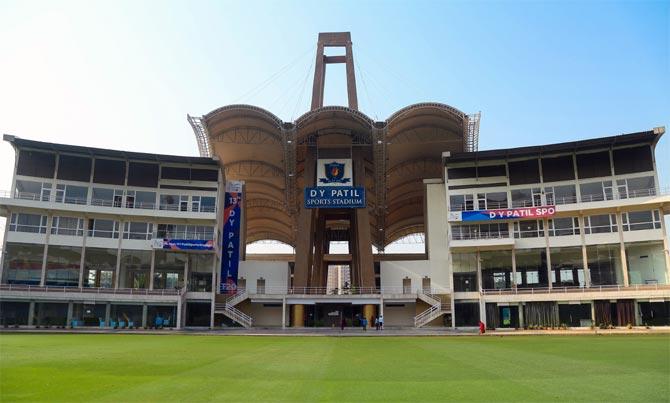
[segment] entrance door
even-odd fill
[[[411,292],[411,279],[409,278],[404,278],[403,281],[403,293],[406,294],[410,294]]]
[[[431,279],[428,277],[424,277],[422,280],[422,288],[424,293],[426,293],[430,294],[431,292]]]

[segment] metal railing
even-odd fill
[[[510,238],[510,234],[509,231],[502,231],[484,232],[462,233],[455,233],[452,229],[451,238],[453,240],[478,240],[497,239],[501,239]]]
[[[639,284],[626,286],[622,285],[593,285],[590,287],[570,286],[544,287],[513,288],[493,289],[481,289],[481,295],[490,295],[529,294],[572,293],[601,292],[614,291],[629,291],[652,290],[670,290],[670,285],[654,284]]]
[[[414,295],[423,291],[418,285],[413,287],[394,286],[390,287],[357,287],[339,288],[317,287],[294,287],[290,288],[278,286],[266,286],[253,292],[247,288],[246,291],[250,294],[285,295],[317,295],[336,296],[359,295],[405,294]],[[444,294],[449,292],[447,290],[439,289],[431,289],[431,294]]]
[[[15,192],[4,190],[0,190],[0,198],[5,198],[59,203],[68,204],[83,205],[129,209],[160,210],[190,212],[213,213],[217,211],[215,206],[201,206],[197,209],[189,208],[185,208],[180,204],[167,204],[144,202],[133,202],[108,199],[102,199],[96,198],[92,199],[60,196],[53,193],[48,197],[39,193],[25,192]]]
[[[0,291],[42,292],[55,293],[69,293],[92,294],[136,295],[149,295],[172,296],[177,296],[182,294],[182,290],[178,289],[156,289],[152,290],[148,289],[128,288],[112,288],[90,287],[47,286],[19,284],[0,284]]]

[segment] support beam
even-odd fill
[[[307,287],[309,284],[309,274],[312,263],[313,229],[313,210],[304,208],[304,204],[300,202],[299,211],[297,233],[295,270],[294,275],[294,287]],[[316,166],[315,152],[309,149],[306,155],[304,172],[305,182],[305,186],[313,186],[315,182]]]

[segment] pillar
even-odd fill
[[[639,307],[638,300],[634,300],[634,324],[632,325],[638,326],[642,324]]]
[[[523,309],[524,309],[524,307],[523,303],[519,303],[518,305],[519,317],[519,326],[520,328],[524,328],[525,323],[523,322],[525,321]]]
[[[285,329],[286,325],[286,298],[282,298],[282,321],[281,325],[282,329]]]
[[[368,319],[368,326],[374,326],[374,319],[373,319],[375,315],[375,305],[371,304],[367,304],[363,306],[363,316]],[[372,317],[372,322],[370,322],[370,321]]]
[[[181,329],[182,325],[182,311],[183,309],[182,298],[180,297],[177,302],[177,306],[176,323],[175,325],[176,329]]]
[[[591,302],[591,316],[592,326],[595,326],[596,324],[595,306],[595,304],[593,300]]]
[[[105,312],[105,325],[108,326],[109,326],[110,322],[111,310],[111,303],[108,302],[106,305]]]
[[[299,328],[304,327],[304,305],[300,304],[295,304],[297,305],[292,305],[292,327],[294,327]]]
[[[149,289],[152,290],[154,289],[154,275],[156,254],[156,250],[152,248],[151,255],[150,275],[149,284]]]
[[[480,321],[486,325],[487,324],[486,317],[486,302],[482,299],[480,297],[479,306]]]
[[[68,303],[67,315],[66,320],[66,326],[70,325],[72,324],[73,314],[73,302],[71,301],[69,302]]]
[[[34,326],[35,303],[34,301],[30,301],[29,305],[28,316],[28,326]]]
[[[510,283],[512,289],[516,290],[517,286],[516,281],[517,276],[516,275],[516,251],[514,247],[511,252],[512,258],[512,272],[511,285]]]
[[[622,214],[617,212],[616,216],[617,222],[617,227],[619,236],[620,244],[620,258],[623,277],[624,288],[629,286],[629,279],[627,263],[625,248],[625,245],[623,237]]]
[[[142,305],[142,327],[145,328],[147,327],[148,307],[146,303]]]

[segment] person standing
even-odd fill
[[[341,327],[341,331],[344,331],[344,329],[346,325],[346,321],[344,317],[345,316],[342,316],[340,325]]]
[[[363,328],[364,331],[367,331],[367,319],[364,315],[361,320],[361,324]]]
[[[485,333],[486,329],[486,325],[481,321],[479,323],[479,334],[481,335]]]
[[[383,315],[379,315],[378,322],[379,320],[379,330],[383,330]]]
[[[374,320],[376,330],[378,331],[380,330],[379,325],[379,318],[377,317],[375,317]]]

